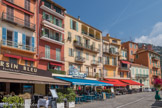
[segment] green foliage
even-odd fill
[[[49,71],[55,74],[60,74],[65,75],[67,73],[65,71],[57,70],[49,69]]]
[[[64,102],[64,98],[65,98],[63,93],[59,92],[57,93],[58,97],[57,102],[60,103]]]
[[[109,89],[105,89],[104,92],[109,93],[111,93],[111,90]]]
[[[72,102],[75,101],[76,94],[75,93],[73,89],[72,88],[68,88],[67,90],[67,94],[66,92],[65,97],[66,97],[68,102]]]
[[[11,108],[21,108],[23,106],[24,102],[23,98],[22,98],[18,96],[12,96],[8,97],[4,97],[2,100],[2,102],[6,103],[4,106],[4,108],[10,108],[11,103],[13,107]]]
[[[97,92],[100,93],[102,92],[102,89],[97,89]]]

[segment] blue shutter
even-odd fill
[[[71,18],[70,21],[70,28],[73,29],[73,22]]]
[[[26,49],[26,35],[24,34],[22,34],[22,43],[23,49]]]
[[[17,49],[18,45],[18,32],[15,31],[14,34],[14,47],[16,47]]]
[[[76,22],[76,31],[78,31],[78,22]]]
[[[7,29],[6,28],[2,28],[2,42],[3,40],[2,44],[5,45],[6,45],[7,35]]]
[[[35,40],[33,36],[32,38],[32,50],[34,53],[35,47],[34,49],[35,45]]]

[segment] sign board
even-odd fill
[[[34,67],[22,65],[12,63],[4,61],[0,61],[0,70],[11,72],[22,73],[27,74],[38,75],[39,76],[52,77],[52,73],[48,71],[38,69]]]
[[[87,75],[84,73],[80,73],[78,69],[76,68],[78,67],[76,67],[72,65],[71,67],[70,65],[69,71],[69,75],[70,75],[76,78],[85,78]]]
[[[53,98],[58,98],[58,97],[57,93],[55,89],[50,89],[50,91],[52,95]]]

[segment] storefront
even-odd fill
[[[45,96],[45,95],[49,95],[49,90],[50,88],[54,88],[56,85],[69,86],[70,84],[70,83],[56,79],[52,78],[52,76],[51,72],[42,70],[32,67],[15,64],[3,61],[0,61],[0,95],[9,95],[7,94],[13,95],[17,95],[26,93],[30,93],[32,95],[37,94]]]

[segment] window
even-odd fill
[[[82,57],[82,51],[78,50],[76,50],[76,56],[81,57]]]
[[[30,61],[30,66],[33,67],[34,65],[33,61]]]
[[[7,44],[8,46],[12,46],[13,42],[12,44],[13,38],[13,32],[9,30],[7,30]]]
[[[29,61],[25,60],[25,66],[28,66],[28,62]]]
[[[75,20],[70,19],[70,28],[74,30],[78,31],[78,22],[74,21]]]
[[[49,69],[57,70],[61,70],[61,66],[51,65],[49,62]]]
[[[116,71],[114,69],[114,78],[116,75]]]
[[[25,8],[26,10],[30,10],[30,0],[25,0]]]
[[[25,27],[29,27],[30,29],[30,15],[26,14],[24,14],[25,18],[24,21],[25,19],[24,23]]]
[[[14,21],[14,16],[13,18],[14,14],[14,8],[13,8],[9,6],[7,6],[7,20],[12,21]]]
[[[90,54],[86,53],[86,60],[89,60],[89,55]]]
[[[98,57],[98,62],[101,63],[102,61],[101,57]]]
[[[101,46],[102,45],[98,44],[99,52],[101,51]]]
[[[51,22],[52,19],[50,19],[50,15],[48,13],[44,12],[43,13],[43,19],[47,21]]]
[[[94,68],[94,73],[96,73],[96,68]]]
[[[150,74],[152,74],[152,69],[150,69]]]
[[[132,48],[132,43],[130,43],[130,48]]]
[[[45,46],[45,58],[51,59],[50,58],[50,46],[46,45]]]
[[[15,1],[13,0],[6,0],[9,2],[13,3]]]
[[[134,68],[132,68],[132,75],[134,75]]]
[[[136,54],[136,58],[138,58],[138,54]]]
[[[30,48],[31,44],[31,37],[27,36],[26,37],[26,50],[31,50],[31,46]]]
[[[60,20],[56,18],[56,25],[59,26],[60,26]]]
[[[120,77],[124,77],[124,72],[120,72]]]
[[[56,49],[56,60],[60,61],[61,59],[61,49],[57,48]]]
[[[11,58],[10,56],[9,61],[10,63],[17,64],[17,59],[15,58]]]
[[[86,74],[89,75],[89,67],[86,67]]]
[[[80,65],[76,65],[78,69],[79,72],[81,72],[81,66]]]
[[[69,48],[69,56],[74,56],[74,50],[71,48]]]
[[[131,51],[131,55],[133,55],[133,51]]]
[[[71,32],[68,32],[68,39],[70,42],[72,37],[71,36]]]
[[[57,13],[61,14],[61,12],[62,12],[60,8],[56,6],[54,6],[54,10],[55,9]]]
[[[101,69],[99,69],[99,78],[102,76]]]
[[[136,44],[134,44],[134,49],[136,49]]]

